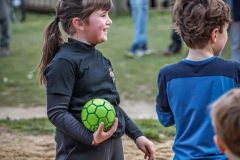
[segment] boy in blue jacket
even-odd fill
[[[228,36],[227,30],[228,26],[231,21],[230,9],[228,5],[221,0],[177,0],[174,5],[173,12],[175,21],[174,26],[177,32],[188,47],[189,51],[186,58],[176,63],[165,66],[160,69],[157,82],[159,91],[156,98],[156,110],[160,123],[166,127],[176,125],[176,135],[173,147],[174,156],[174,160],[193,160],[198,159],[217,160],[228,159],[225,155],[219,152],[213,141],[214,131],[212,126],[209,112],[207,106],[227,91],[240,85],[240,63],[219,58],[218,57],[226,44]]]

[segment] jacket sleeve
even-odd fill
[[[79,141],[88,145],[91,145],[92,143],[93,137],[93,133],[92,133],[89,131],[77,120],[68,112],[68,105],[70,98],[70,96],[63,95],[59,94],[51,94],[47,95],[47,112],[48,118],[52,124],[64,133],[73,138]]]
[[[139,128],[130,118],[120,106],[119,109],[123,115],[125,120],[125,134],[129,137],[135,141],[136,141],[137,138],[144,135],[142,131]]]
[[[167,83],[166,79],[164,75],[164,71],[160,70],[158,76],[157,82],[158,88],[158,93],[156,97],[156,111],[158,118],[159,122],[164,126],[166,127],[171,126],[175,124],[174,119],[174,117],[168,102],[167,91]]]

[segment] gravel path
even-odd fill
[[[55,153],[55,147],[54,136],[47,135],[35,136],[31,135],[31,136],[20,133],[13,132],[5,128],[0,128],[0,159],[3,160],[50,160],[54,159]],[[20,107],[22,106],[14,107],[0,106],[1,111],[0,114],[0,119],[7,119],[5,118],[14,119],[21,119],[46,117],[46,106],[32,107]],[[129,116],[133,119],[144,118],[148,118],[157,119],[157,116],[155,112],[155,104],[149,104],[144,102],[122,101],[121,106]],[[123,136],[123,144],[124,154],[125,160],[144,160],[144,154],[137,148],[135,144],[131,139],[126,136]],[[161,143],[153,141],[155,146],[156,154],[156,160],[171,160],[173,156],[172,148],[173,140],[169,140]]]
[[[46,117],[46,108],[45,106],[31,107],[23,107],[19,106],[17,107],[13,107],[1,106],[0,119],[4,119],[8,118],[13,119],[26,119],[35,117],[36,118]],[[141,101],[137,101],[139,102],[125,100],[121,102],[121,106],[124,110],[129,116],[129,117],[133,119],[137,119],[148,118],[157,119],[157,116],[155,110],[155,104],[151,104]]]

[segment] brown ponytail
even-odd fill
[[[59,27],[58,24],[59,20],[58,15],[59,2],[56,7],[56,10],[57,16],[47,27],[44,34],[44,37],[42,51],[42,58],[38,67],[40,69],[39,74],[40,80],[40,84],[43,85],[43,83],[46,87],[46,80],[43,74],[43,72],[46,67],[51,61],[55,55],[59,50],[61,46],[64,42],[64,38],[63,38]]]

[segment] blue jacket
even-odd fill
[[[209,105],[227,91],[240,85],[240,63],[226,60],[216,57],[212,57],[206,60],[197,62],[187,60],[183,60],[177,63],[168,65],[161,68],[158,77],[158,88],[159,90],[156,101],[156,111],[160,122],[163,126],[167,127],[175,124],[176,128],[176,135],[174,144],[172,148],[175,154],[174,156],[174,160],[225,160],[227,159],[225,155],[220,153],[213,141],[214,131],[211,122],[211,118],[209,112]]]

